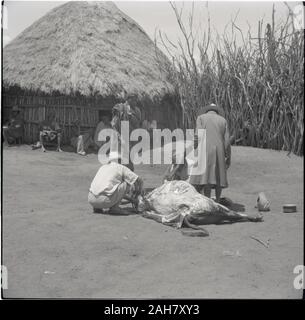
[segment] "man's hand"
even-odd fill
[[[138,195],[142,195],[144,194],[144,190],[143,186],[144,184],[142,178],[138,177],[137,182],[137,197]]]
[[[139,195],[143,195],[144,193],[143,184],[143,180],[139,177],[138,177],[133,186],[132,191],[132,197],[136,198]]]

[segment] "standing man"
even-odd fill
[[[21,110],[16,106],[15,105],[12,109],[11,114],[11,118],[7,124],[3,126],[3,132],[4,144],[10,147],[12,143],[16,142],[16,139],[22,138],[23,134],[23,127],[24,123],[22,117]]]
[[[197,141],[195,138],[195,145],[196,149],[201,144],[201,154],[198,154],[199,163],[203,163],[205,167],[202,174],[193,174],[191,173],[189,182],[196,187],[197,191],[202,193],[207,197],[211,198],[211,190],[215,188],[216,201],[219,202],[221,197],[222,189],[228,187],[227,174],[227,169],[229,168],[231,161],[231,152],[230,139],[227,121],[223,116],[224,114],[223,110],[214,104],[212,104],[202,109],[203,110],[202,114],[197,117],[196,126],[196,133]],[[198,132],[199,128],[205,130],[205,135],[200,139],[198,139]]]

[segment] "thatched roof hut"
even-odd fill
[[[172,86],[157,66],[155,45],[138,24],[122,12],[112,2],[76,2],[72,1],[60,6],[52,10],[25,30],[3,49],[3,72],[4,106],[5,110],[16,104],[24,109],[24,113],[26,124],[25,138],[30,142],[35,139],[37,123],[45,118],[49,110],[55,111],[59,120],[65,129],[64,135],[66,142],[69,138],[70,127],[73,120],[80,119],[83,127],[94,127],[98,121],[99,113],[109,111],[114,104],[129,96],[133,96],[142,112],[142,119],[157,120],[161,127],[173,127],[178,120],[178,115],[176,121],[173,116],[179,108],[175,105]],[[159,59],[167,59],[157,48]]]

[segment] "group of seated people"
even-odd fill
[[[101,145],[98,139],[98,134],[102,129],[107,128],[111,126],[109,117],[103,116],[101,120],[97,125],[94,131],[91,127],[91,129],[82,130],[79,119],[72,124],[71,129],[71,138],[70,143],[76,153],[80,155],[85,156],[90,148],[91,149],[96,152]],[[40,124],[39,131],[39,140],[36,144],[32,145],[32,150],[36,149],[41,148],[45,153],[47,144],[56,144],[56,150],[60,152],[62,151],[61,147],[62,131],[54,114],[50,114],[48,118]]]
[[[111,120],[109,116],[103,115],[100,122],[96,125],[95,131],[94,128],[82,130],[79,120],[76,120],[71,127],[71,138],[70,143],[77,154],[85,156],[90,148],[94,151],[96,151],[101,147],[101,143],[98,139],[98,134],[102,129],[111,127]],[[56,145],[56,151],[62,152],[61,146],[62,140],[62,129],[59,124],[54,113],[50,112],[46,119],[39,123],[39,133],[38,142],[31,146],[33,150],[40,148],[45,152],[48,145]],[[12,146],[15,144],[23,142],[24,130],[24,123],[22,111],[18,106],[13,106],[11,112],[10,119],[5,121],[2,129],[3,137],[3,142],[5,146]]]
[[[69,133],[70,137],[70,144],[75,152],[80,155],[85,156],[91,148],[94,153],[102,146],[103,142],[99,141],[98,135],[101,130],[107,128],[111,128],[111,116],[103,114],[101,117],[95,128],[83,128],[79,119],[76,120],[71,124]],[[62,144],[62,139],[63,129],[60,125],[58,120],[54,112],[49,112],[45,120],[40,122],[38,128],[38,138],[36,143],[32,145],[32,150],[40,149],[45,153],[48,146],[56,146],[57,152],[62,152],[61,146]],[[3,135],[4,145],[11,146],[18,143],[22,143],[24,134],[24,123],[22,110],[16,106],[14,106],[11,111],[10,120],[5,121],[5,125],[3,127]],[[149,130],[149,132],[152,139],[152,130],[157,127],[156,121],[149,122],[145,120],[140,124],[142,128]]]

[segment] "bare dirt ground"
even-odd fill
[[[263,191],[271,201],[271,212],[264,213],[264,223],[242,223],[205,226],[211,236],[204,238],[183,236],[180,231],[146,219],[139,215],[117,216],[93,214],[87,202],[88,187],[99,166],[97,156],[93,154],[83,157],[70,153],[32,151],[28,145],[3,149],[3,263],[8,269],[8,289],[4,291],[4,297],[36,298],[236,298],[301,298],[301,292],[293,288],[294,267],[303,263],[303,159],[283,152],[243,147],[233,147],[232,165],[228,174],[230,187],[222,194],[245,206],[247,212],[253,212],[258,192]],[[146,187],[154,187],[160,185],[165,166],[138,166],[135,171],[145,178]],[[296,203],[298,208],[298,213],[283,213],[282,205],[286,203]],[[269,249],[252,239],[251,236],[270,243]]]

